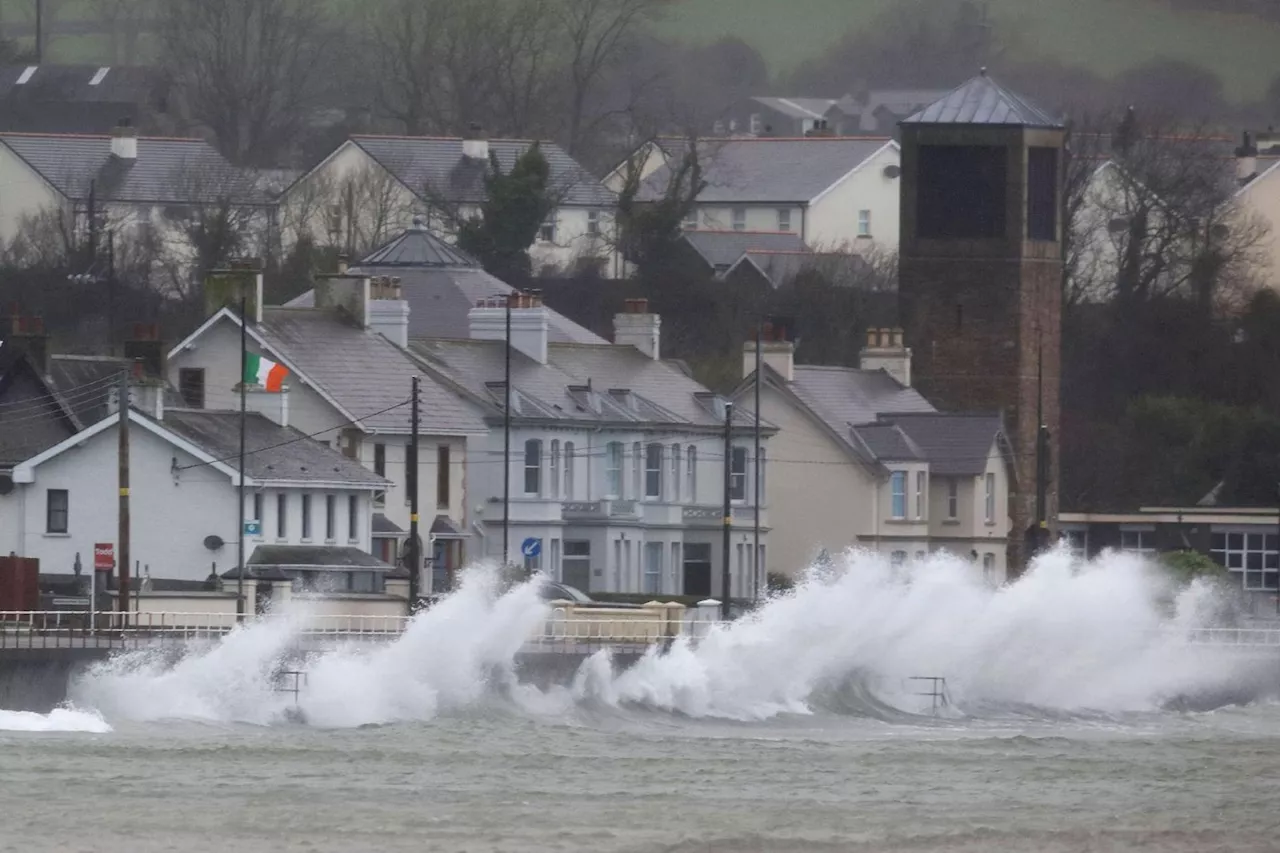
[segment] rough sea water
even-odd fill
[[[294,635],[288,622],[250,625],[179,660],[138,652],[99,665],[72,684],[72,706],[47,716],[0,711],[0,853],[46,851],[441,851],[793,853],[931,851],[1280,851],[1280,660],[1185,646],[1183,628],[1212,625],[1219,608],[1212,587],[1171,590],[1140,560],[1115,554],[1084,565],[1059,552],[1044,556],[1020,582],[996,591],[981,586],[968,565],[944,558],[895,569],[879,557],[859,553],[694,647],[679,645],[618,673],[605,653],[585,662],[572,684],[545,690],[520,681],[511,661],[547,613],[531,585],[500,594],[492,572],[474,569],[460,591],[416,620],[399,642],[373,650],[336,650],[311,661],[298,699],[273,689]],[[927,685],[913,676],[945,676],[949,704],[934,714]]]

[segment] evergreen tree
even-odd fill
[[[531,275],[531,263],[528,252],[543,222],[556,209],[556,201],[550,185],[550,167],[537,142],[518,157],[509,172],[503,173],[495,152],[490,151],[490,169],[485,179],[486,197],[479,215],[458,223],[458,246],[479,260],[488,272],[505,281],[518,282]]]

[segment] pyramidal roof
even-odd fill
[[[965,124],[1014,126],[1055,129],[1064,127],[1062,120],[1001,85],[988,75],[984,67],[981,73],[922,110],[904,120],[902,124]]]
[[[358,267],[419,267],[477,268],[481,265],[468,254],[431,233],[420,216],[415,216],[411,227],[358,262]]]

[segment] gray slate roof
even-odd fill
[[[10,468],[72,436],[80,427],[68,414],[45,377],[40,376],[25,355],[13,346],[0,346],[0,468]]]
[[[246,447],[245,474],[252,479],[297,482],[344,482],[355,488],[379,489],[386,486],[388,481],[326,445],[307,437],[295,428],[279,426],[261,414],[251,413],[245,417]],[[240,412],[189,410],[166,410],[162,426],[201,448],[218,460],[230,459],[233,466],[238,464]]]
[[[818,253],[810,251],[770,251],[748,250],[729,272],[732,273],[746,265],[753,267],[775,288],[784,286],[803,272],[812,270],[827,275],[834,281],[839,281],[842,277],[856,274],[868,264],[860,255],[845,253]]]
[[[804,251],[808,248],[798,234],[778,232],[724,231],[691,230],[684,233],[683,238],[712,268],[727,268],[733,265],[749,250],[793,251]]]
[[[976,476],[984,473],[991,449],[1003,436],[1003,423],[997,414],[896,414],[885,419],[907,434],[929,460],[932,473],[948,476]]]
[[[409,400],[412,378],[424,373],[406,353],[380,335],[355,326],[335,312],[308,309],[268,307],[257,330],[267,344],[319,386],[370,431],[407,435],[410,431],[411,406],[399,404]],[[472,404],[453,390],[424,375],[420,392],[423,432],[439,434],[470,434],[484,432],[487,428]]]
[[[362,275],[392,275],[400,277],[403,297],[410,305],[409,330],[410,338],[465,338],[469,336],[469,311],[481,301],[514,292],[515,288],[488,273],[475,261],[425,230],[417,231],[411,228],[352,267],[350,272]],[[606,343],[604,339],[555,311],[550,311],[550,340],[557,342]],[[288,302],[286,307],[310,307],[314,305],[314,291],[309,291]],[[466,263],[449,264],[446,250],[450,250]],[[412,258],[421,258],[421,263],[411,262]]]
[[[928,460],[928,456],[908,435],[893,422],[852,426],[852,430],[874,457],[881,462],[916,462]]]
[[[110,136],[0,133],[0,141],[69,199],[87,200],[91,181],[96,181],[95,194],[100,202],[118,202],[170,204],[210,202],[227,196],[245,204],[265,203],[265,198],[248,174],[234,168],[208,143],[197,139],[139,138],[137,160],[122,161],[110,154]]]
[[[756,96],[751,99],[784,115],[799,119],[808,119],[821,118],[830,107],[836,102],[832,99],[826,98],[794,97],[774,97]]]
[[[143,66],[116,66],[45,64],[41,65],[23,64],[0,65],[0,98],[72,101],[84,103],[144,101],[150,94],[157,81],[155,69]]]
[[[917,113],[903,120],[903,124],[975,124],[1045,128],[1063,128],[1062,120],[999,84],[984,71]]]
[[[347,546],[280,545],[264,544],[257,546],[247,562],[248,568],[268,567],[286,570],[326,570],[330,571],[359,570],[390,571],[392,566],[355,547]]]
[[[467,253],[430,232],[425,225],[421,217],[415,217],[412,226],[390,241],[377,249],[360,261],[360,266],[381,268],[404,267],[479,268],[481,264]]]
[[[351,141],[384,167],[414,193],[428,201],[431,193],[453,203],[479,203],[486,197],[484,179],[490,165],[486,162],[463,158],[463,140],[455,138],[409,137],[357,135],[351,137]],[[611,206],[617,201],[615,195],[554,142],[540,142],[540,147],[550,166],[551,183],[562,196],[562,203],[570,205]],[[504,173],[532,145],[533,141],[493,139],[488,142],[490,151],[495,153]]]
[[[884,146],[888,139],[868,137],[815,137],[806,139],[752,138],[706,141],[700,145],[704,181],[708,184],[696,201],[702,203],[806,203],[840,180]],[[639,193],[640,200],[655,201],[663,197],[670,180],[670,167],[663,165],[646,179]]]
[[[715,396],[671,362],[656,361],[630,346],[565,344],[550,344],[547,365],[542,365],[516,351],[512,358],[513,416],[526,418],[605,423],[648,423],[657,425],[716,426],[723,423]],[[489,401],[494,411],[500,411],[506,397],[503,388],[505,345],[500,341],[427,340],[412,343],[412,349],[445,375],[474,394]],[[751,425],[750,414],[737,409],[735,416],[739,425]]]
[[[403,535],[407,532],[388,519],[384,513],[374,513],[372,521],[372,533],[374,537],[394,537]]]
[[[841,434],[845,433],[850,425],[873,423],[882,414],[895,414],[907,412],[934,413],[935,408],[914,389],[906,387],[882,370],[870,371],[841,367],[797,365],[795,369],[795,378],[790,387],[797,396],[832,429]]]

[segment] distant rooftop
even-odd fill
[[[983,69],[982,73],[971,79],[920,111],[903,120],[902,124],[975,124],[1059,129],[1065,126],[1062,120],[998,83]]]

